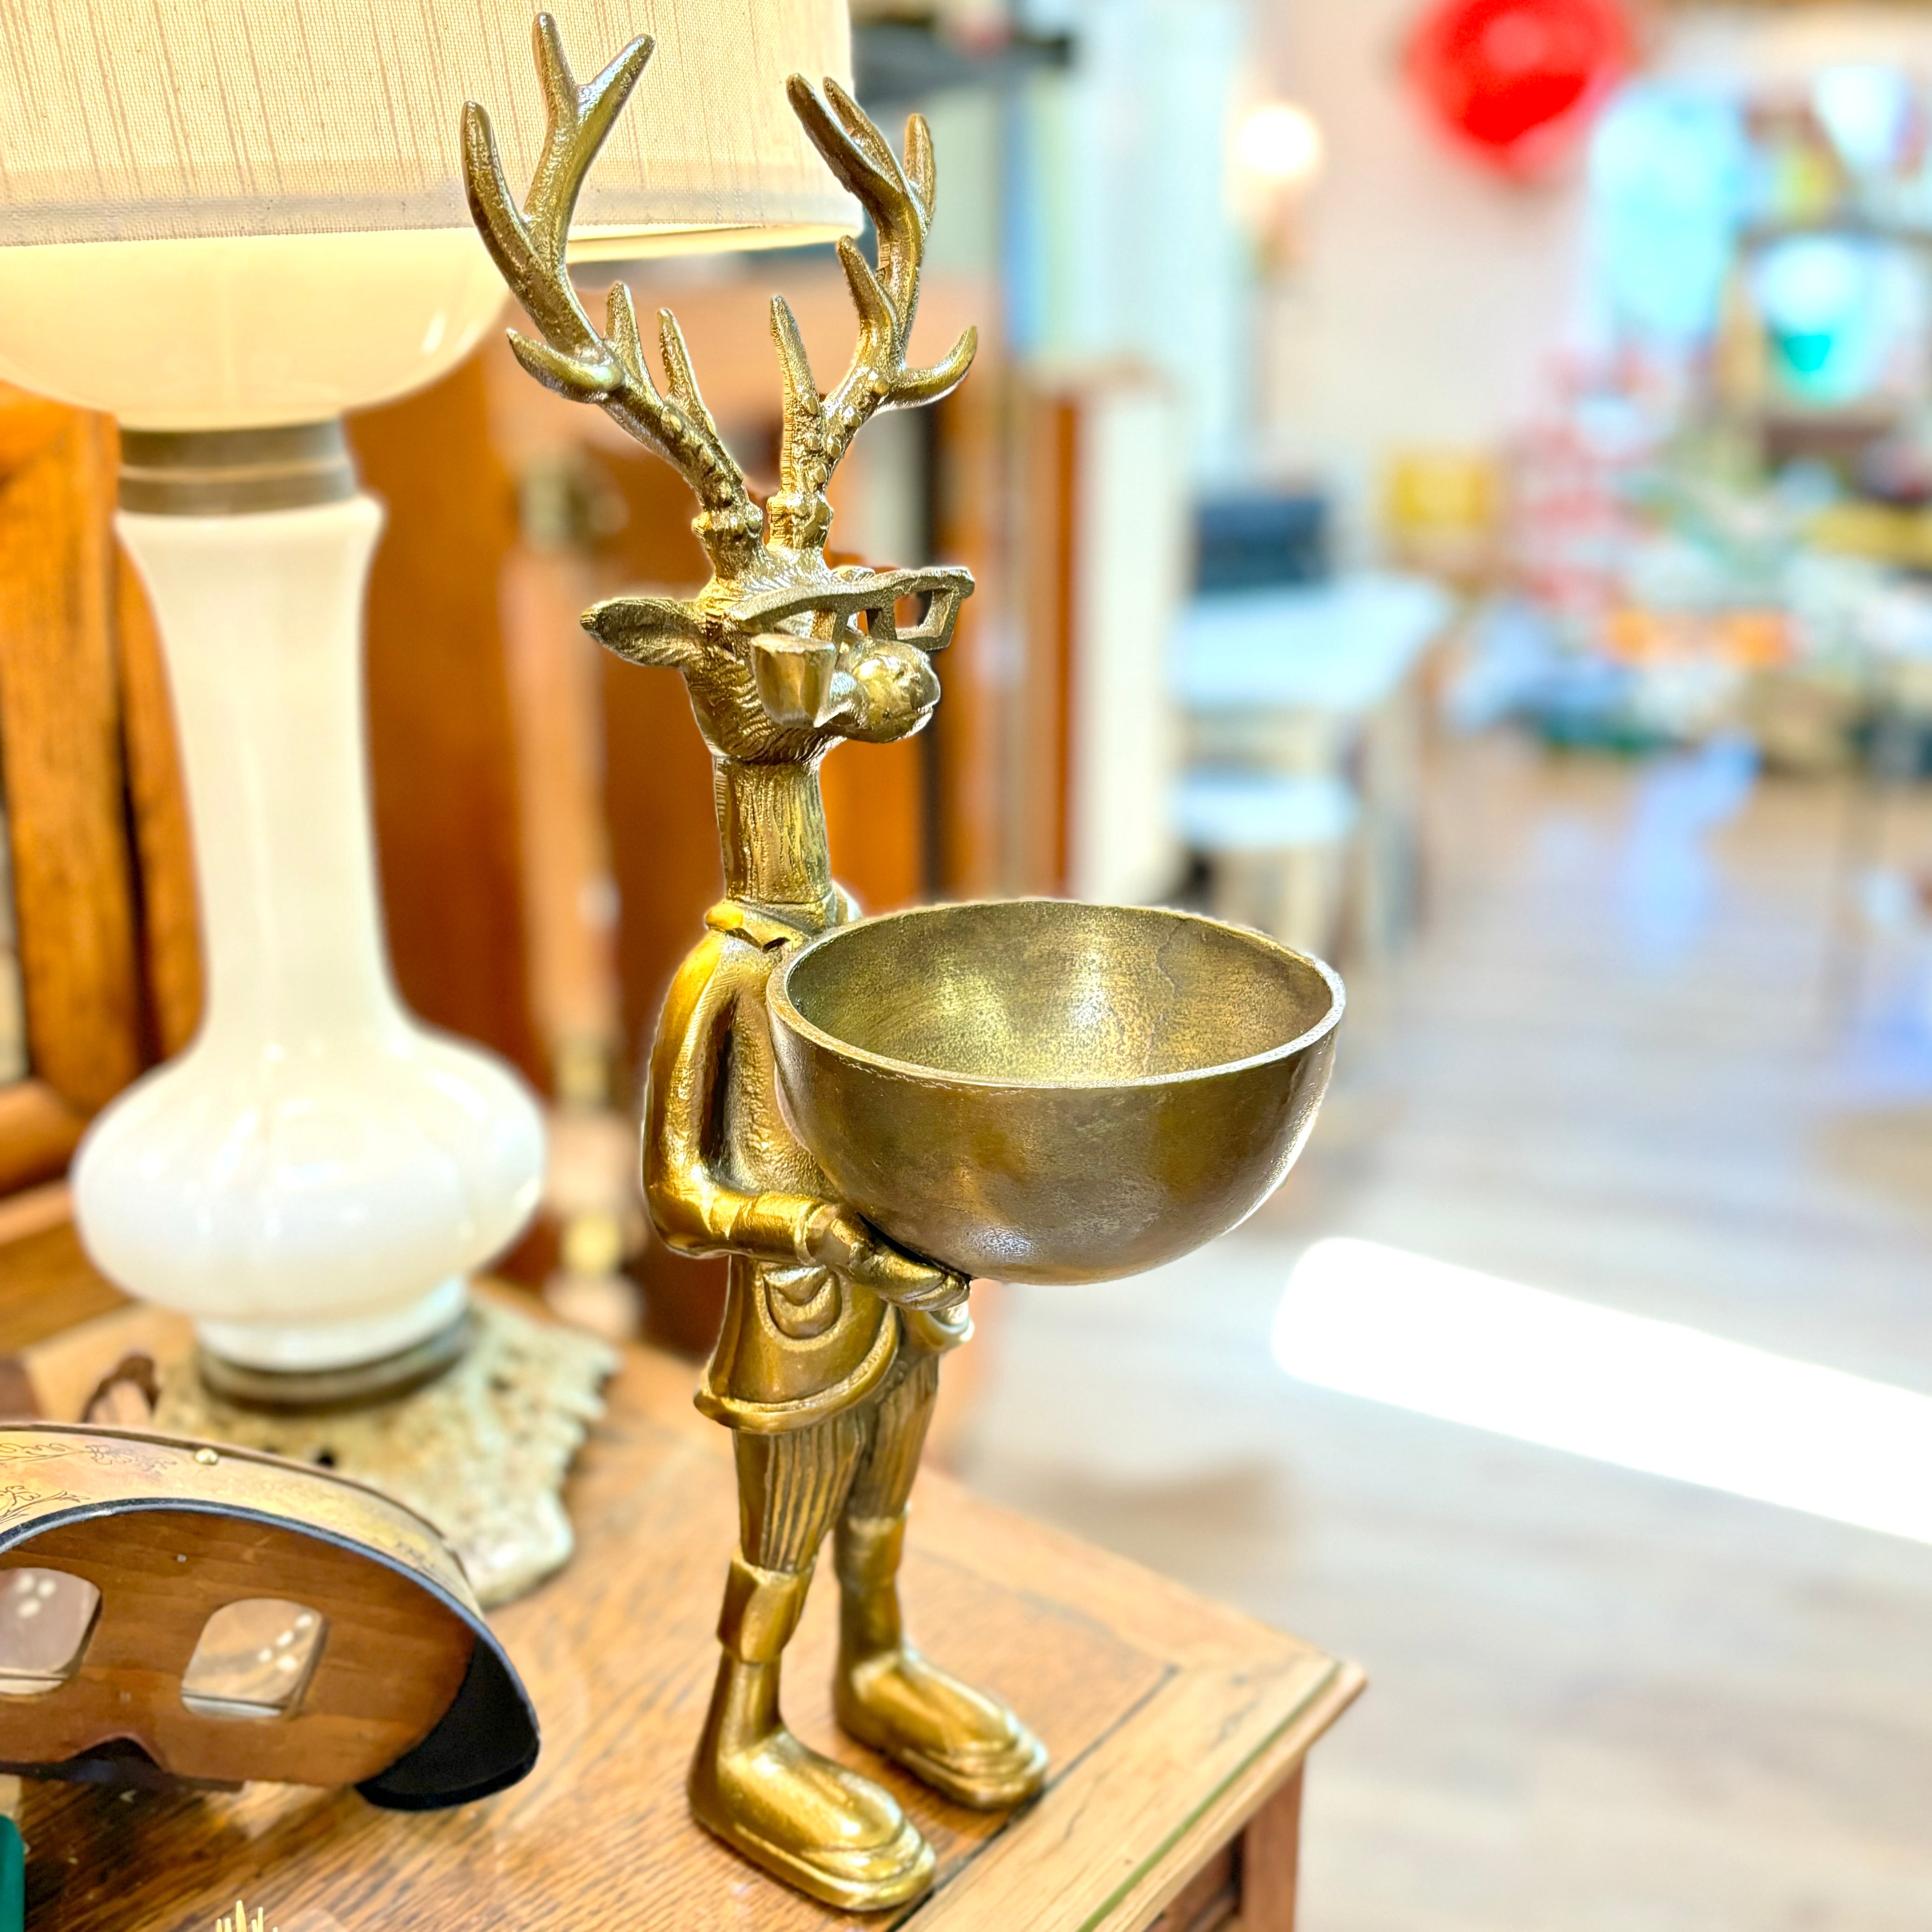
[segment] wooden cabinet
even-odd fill
[[[88,1117],[156,1058],[182,1042],[191,1030],[200,1000],[191,880],[163,674],[144,602],[113,542],[116,437],[105,420],[0,386],[0,747],[21,1013],[9,1013],[10,1029],[24,1019],[25,1076],[0,1086],[0,1194],[61,1173]]]

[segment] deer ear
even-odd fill
[[[682,670],[694,662],[702,646],[703,634],[701,622],[686,606],[674,600],[646,596],[628,596],[606,600],[592,607],[581,618],[583,627],[615,654],[630,662],[648,666]]]

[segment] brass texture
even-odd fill
[[[339,418],[313,424],[230,430],[122,432],[118,502],[123,510],[148,514],[231,515],[300,508],[344,500],[356,494],[358,482],[341,422]]]
[[[1252,932],[1171,910],[1024,900],[920,908],[830,932],[789,955],[769,992],[775,1049],[788,1118],[844,1200],[897,1243],[966,1274],[1037,1283],[1092,1282],[1141,1272],[1189,1252],[1243,1220],[1284,1178],[1308,1135],[1328,1079],[1344,994],[1330,968]]]
[[[242,1445],[327,1468],[384,1492],[436,1524],[459,1556],[478,1600],[489,1610],[514,1600],[568,1562],[574,1534],[562,1498],[571,1462],[602,1410],[598,1390],[616,1365],[613,1350],[586,1331],[535,1319],[499,1293],[472,1298],[460,1354],[433,1379],[390,1399],[298,1406],[284,1400],[244,1405],[211,1388],[206,1352],[167,1361],[162,1366],[154,1426],[172,1433]],[[304,1378],[307,1396],[330,1393],[330,1378]],[[428,1366],[434,1357],[413,1352],[389,1360]],[[290,1392],[255,1383],[260,1396],[272,1399]]]
[[[687,1785],[696,1818],[782,1880],[847,1910],[902,1906],[931,1886],[933,1853],[884,1789],[802,1745],[780,1714],[781,1660],[825,1537],[836,1535],[842,1621],[834,1704],[844,1729],[960,1804],[1005,1809],[1042,1788],[1046,1752],[1004,1704],[945,1674],[906,1640],[897,1584],[905,1516],[945,1352],[968,1339],[966,1270],[1023,1216],[1060,1279],[1116,1272],[1185,1247],[1238,1218],[1285,1169],[1319,1097],[1340,991],[1325,969],[1250,937],[1197,922],[1230,970],[1217,986],[1203,969],[1180,1004],[1158,1005],[1161,954],[1182,944],[1166,926],[1150,959],[1136,916],[1065,905],[1034,908],[1036,971],[1065,969],[1069,940],[1096,920],[1112,938],[1107,965],[1077,988],[1042,988],[1036,1028],[1075,1021],[1078,1000],[1139,999],[1144,1049],[1180,1056],[1166,1085],[1092,1056],[1105,1017],[1058,1050],[1033,1040],[1036,1084],[1005,1109],[1014,1154],[1046,1155],[1054,1118],[1084,1125],[1089,1146],[1052,1148],[1048,1179],[987,1216],[979,1240],[952,1238],[985,1210],[974,1147],[922,1163],[946,1242],[903,1246],[860,1212],[826,1165],[867,1164],[850,1138],[944,1111],[944,1084],[915,1078],[905,1114],[857,1096],[860,1082],[902,1078],[776,1017],[773,988],[792,956],[854,915],[831,874],[818,769],[842,740],[893,742],[924,728],[940,695],[932,660],[951,640],[969,572],[830,566],[828,481],[855,434],[877,410],[937,401],[964,377],[976,344],[971,330],[928,368],[906,364],[935,188],[932,141],[920,116],[908,121],[903,159],[841,88],[791,77],[790,101],[829,166],[866,209],[878,239],[876,269],[849,239],[838,249],[858,315],[858,344],[846,373],[821,392],[784,298],[771,305],[784,398],[778,490],[761,511],[702,401],[675,319],[658,316],[664,388],[651,378],[628,291],[612,288],[601,329],[585,314],[566,265],[571,214],[586,173],[651,55],[643,38],[580,88],[549,17],[538,15],[534,36],[548,132],[522,208],[505,182],[487,113],[471,103],[463,125],[469,202],[488,246],[542,338],[510,338],[525,370],[564,397],[595,405],[681,470],[702,506],[694,524],[713,575],[694,598],[620,596],[587,612],[584,626],[620,657],[680,672],[710,752],[725,890],[662,1011],[646,1087],[643,1179],[654,1222],[674,1249],[730,1258],[727,1306],[698,1405],[736,1431],[741,1545],[726,1588],[718,1676]],[[971,982],[963,945],[945,982],[904,954],[868,982],[903,1014]],[[1189,1130],[1211,1114],[1219,1094],[1266,1116],[1246,1126],[1214,1126],[1206,1163],[1163,1137],[1164,1120]],[[809,1096],[788,1115],[778,1094],[781,1052],[801,1089],[826,1076],[830,1133],[820,1141]],[[1122,1165],[1070,1214],[1050,1177],[1108,1160]],[[1162,1201],[1126,1216],[1126,1262],[1100,1262],[1110,1240],[1100,1203]],[[816,971],[830,985],[855,956],[826,950]],[[838,1022],[866,1037],[860,992]],[[1018,958],[980,962],[985,974],[1025,969]],[[925,612],[902,629],[896,607],[910,599]],[[1052,1097],[1077,1062],[1075,1100]],[[1090,1082],[1097,1064],[1119,1125]]]

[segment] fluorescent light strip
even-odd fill
[[[1370,1241],[1332,1238],[1315,1244],[1294,1265],[1275,1319],[1273,1355],[1288,1374],[1320,1386],[1534,1443],[1914,1540],[1932,1544],[1932,1396],[1720,1339],[1686,1327],[1618,1312]]]

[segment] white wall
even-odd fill
[[[1191,467],[1212,476],[1240,462],[1247,437],[1250,395],[1244,248],[1225,197],[1226,130],[1246,34],[1243,0],[1030,0],[1023,14],[1036,28],[1071,30],[1078,50],[1072,72],[1036,81],[1017,134],[1033,204],[1013,263],[1029,284],[1021,326],[1025,348],[1057,361],[1130,357],[1166,374],[1184,399]]]
[[[1486,174],[1430,130],[1400,70],[1403,37],[1418,9],[1413,0],[1255,0],[1256,49],[1268,84],[1309,107],[1323,128],[1327,169],[1305,212],[1304,254],[1286,296],[1264,304],[1260,357],[1268,452],[1281,467],[1310,466],[1330,476],[1359,509],[1370,496],[1387,453],[1393,446],[1488,445],[1524,417],[1578,300],[1584,212],[1581,165],[1555,182],[1525,186]]]
[[[1153,901],[1172,888],[1183,858],[1171,821],[1169,796],[1181,756],[1180,725],[1168,696],[1167,652],[1174,612],[1184,591],[1187,564],[1184,418],[1174,392],[1160,380],[1114,379],[1091,383],[1080,419],[1071,728],[1070,890],[1076,896],[1113,903]]]

